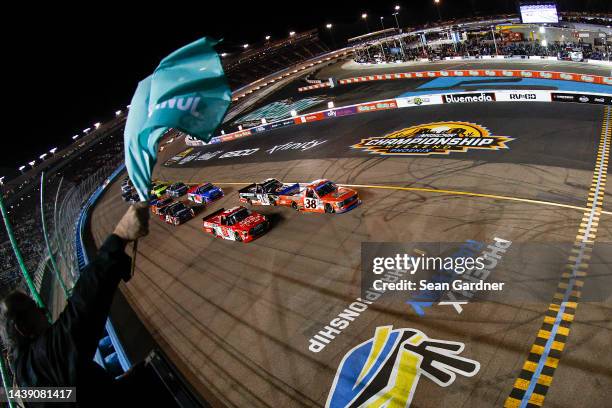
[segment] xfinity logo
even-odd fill
[[[589,101],[589,98],[586,96],[580,96],[579,99],[579,101],[584,103]]]
[[[536,98],[536,94],[532,93],[527,93],[529,94],[511,94],[509,95],[509,99],[514,100],[535,100]]]
[[[443,99],[444,103],[458,103],[481,102],[491,102],[495,101],[495,97],[494,93],[486,93],[482,92],[475,94],[467,94],[457,95],[451,94],[447,95],[443,95]]]

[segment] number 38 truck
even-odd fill
[[[326,179],[316,180],[307,184],[284,184],[274,179],[268,179],[261,183],[248,186],[239,191],[240,200],[249,204],[270,205],[287,206],[299,211],[310,212],[343,213],[352,209],[361,203],[357,191],[344,187],[339,187],[334,183]]]

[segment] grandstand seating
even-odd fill
[[[235,89],[280,70],[317,56],[330,50],[319,38],[317,29],[296,34],[286,39],[275,41],[269,41],[234,55],[229,55],[223,58],[223,66],[229,83],[232,89]]]

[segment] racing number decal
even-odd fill
[[[304,208],[307,209],[316,209],[318,205],[318,200],[315,198],[304,198]]]

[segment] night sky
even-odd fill
[[[380,16],[384,16],[387,27],[391,25],[393,5],[401,5],[400,23],[403,27],[438,20],[433,0],[389,1],[299,1],[274,2],[208,1],[193,2],[177,1],[155,2],[99,2],[94,6],[66,6],[56,1],[44,6],[31,2],[12,2],[18,8],[3,15],[12,24],[3,26],[3,61],[9,72],[3,79],[9,91],[4,93],[4,100],[10,107],[5,122],[0,167],[14,169],[54,147],[62,148],[71,142],[71,136],[98,121],[104,122],[129,103],[137,82],[152,72],[161,58],[177,48],[205,35],[224,39],[219,51],[233,52],[246,42],[254,44],[268,34],[275,38],[286,37],[290,30],[300,31],[318,27],[326,35],[325,23],[332,22],[336,31],[336,41],[340,46],[342,36],[364,34],[365,26],[359,15],[363,12],[369,13],[371,30],[380,28]],[[474,16],[516,11],[516,1],[494,0],[440,0],[442,18]],[[610,12],[610,0],[584,0],[580,1],[558,1],[559,9]]]

